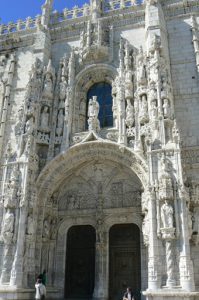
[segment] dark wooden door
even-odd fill
[[[121,300],[124,293],[127,287],[132,287],[137,299],[138,300],[140,299],[140,292],[141,286],[140,271],[141,267],[140,260],[140,234],[139,229],[136,225],[132,224],[123,224],[119,225],[115,225],[110,229],[109,238],[109,298],[112,300]]]
[[[88,299],[92,297],[94,287],[95,267],[95,229],[91,226],[87,225],[85,226],[74,226],[70,228],[68,233],[67,240],[66,274],[65,287],[65,297],[68,299],[74,299],[83,298]]]

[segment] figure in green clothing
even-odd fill
[[[38,279],[41,279],[42,283],[42,284],[46,286],[47,278],[46,272],[47,274],[46,270],[43,270],[43,274],[42,272],[38,277]]]

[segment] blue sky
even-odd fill
[[[19,19],[25,20],[24,19],[29,16],[33,17],[41,13],[41,5],[46,1],[44,0],[0,0],[0,13],[1,23],[7,24],[10,21],[15,21]],[[81,6],[86,2],[89,2],[89,0],[54,0],[54,9],[59,10],[57,11],[62,11],[62,9],[67,7],[69,9],[76,5]]]

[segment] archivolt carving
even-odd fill
[[[81,144],[76,145],[72,147],[66,152],[62,153],[49,163],[43,170],[37,180],[39,206],[42,205],[53,192],[58,189],[60,185],[60,181],[67,177],[71,174],[84,163],[87,162],[88,163],[94,160],[101,162],[105,159],[113,163],[116,163],[126,168],[126,170],[133,171],[137,175],[141,182],[144,187],[147,183],[147,167],[144,160],[138,155],[131,151],[125,147],[120,147],[114,143],[108,142],[102,142],[96,141],[94,142],[88,142]]]

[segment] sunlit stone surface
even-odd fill
[[[53,0],[47,0],[42,7],[42,16],[0,26],[0,154],[1,162],[0,217],[1,221],[0,246],[0,299],[34,299],[34,286],[36,278],[43,270],[47,269],[47,287],[48,299],[68,299],[121,300],[127,286],[132,286],[137,300],[183,300],[199,299],[199,118],[199,7],[197,1],[171,0],[147,0],[143,3],[133,0],[93,0],[88,4],[58,13],[52,11]]]

